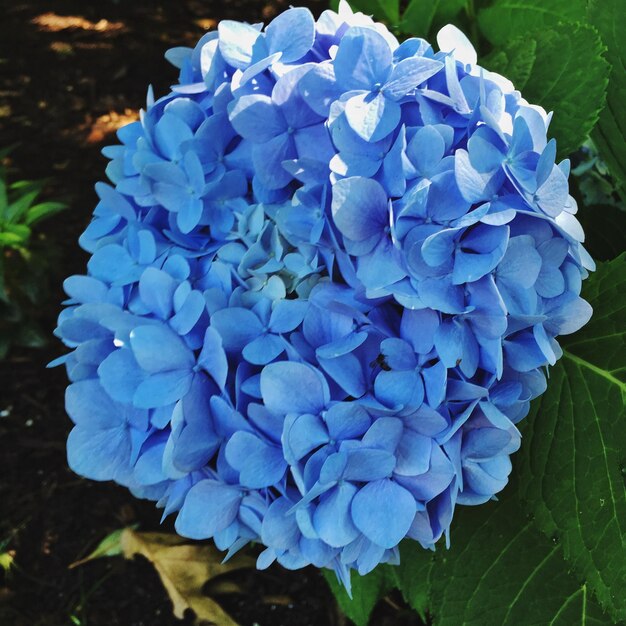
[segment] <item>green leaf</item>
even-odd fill
[[[396,587],[401,590],[404,599],[420,616],[422,621],[426,622],[426,615],[430,608],[430,590],[432,583],[431,576],[435,563],[435,552],[424,550],[416,541],[406,540],[400,545],[400,565],[391,569]]]
[[[393,586],[393,579],[388,566],[379,566],[370,573],[362,577],[353,572],[351,579],[352,587],[352,598],[349,597],[345,589],[338,581],[333,571],[324,570],[324,576],[330,587],[342,611],[358,626],[367,626],[372,612],[378,602]]]
[[[495,51],[483,59],[483,63],[486,68],[490,70],[498,73],[512,81],[517,90],[523,90],[531,74],[536,58],[537,40],[530,38],[518,38],[511,41],[505,48]]]
[[[399,27],[403,32],[410,33],[411,35],[428,39],[434,24],[439,25],[452,21],[464,7],[467,2],[464,0],[411,0],[403,14]]]
[[[390,24],[395,25],[399,22],[400,18],[400,5],[399,0],[378,0],[378,4],[383,13],[383,15]]]
[[[26,322],[25,324],[21,324],[12,340],[15,345],[31,348],[40,348],[46,346],[48,343],[49,338],[45,333],[32,322]]]
[[[16,200],[10,204],[6,211],[6,221],[10,223],[19,221],[32,205],[40,193],[41,189],[36,189],[23,194]]]
[[[9,247],[18,247],[24,244],[27,240],[30,234],[30,231],[26,232],[22,230],[18,230],[17,232],[6,230],[8,231],[0,232],[0,247],[6,246]]]
[[[588,11],[588,19],[598,30],[607,49],[607,58],[612,67],[607,96],[607,105],[602,112],[599,122],[593,133],[593,139],[612,173],[621,184],[622,189],[626,188],[626,51],[624,40],[626,29],[626,9],[623,0],[590,0]]]
[[[510,484],[499,501],[488,503],[479,507],[461,507],[457,511],[452,530],[452,547],[448,550],[438,548],[432,578],[432,613],[435,626],[518,626],[522,624],[558,624],[562,626],[577,624],[607,624],[606,618],[591,596],[588,586],[569,574],[562,556],[562,545],[543,536],[536,528],[518,501],[516,484]]]
[[[93,560],[106,557],[118,556],[123,554],[121,539],[124,529],[119,529],[111,533],[104,538],[89,555],[79,560],[75,561],[68,566],[69,570]],[[135,525],[131,527],[134,529],[138,526]]]
[[[624,280],[626,276],[626,253],[602,266],[585,284],[584,296],[594,307],[595,313],[590,323],[572,337],[563,342],[564,356],[551,371],[548,391],[534,403],[533,414],[523,428],[525,450],[521,481],[525,488],[525,496],[539,526],[546,534],[561,537],[565,557],[574,570],[595,592],[601,605],[616,619],[626,620],[626,435],[624,406],[626,401],[626,303],[624,297]]]
[[[30,208],[26,214],[25,223],[30,226],[42,219],[49,217],[67,208],[66,204],[59,202],[43,202],[45,203],[40,203]]]
[[[586,237],[584,246],[596,261],[605,261],[612,260],[623,252],[626,246],[626,212],[614,206],[608,205],[598,205],[590,206],[580,205],[579,210],[576,216],[583,227]]]
[[[524,96],[529,102],[543,106],[548,111],[555,111],[549,131],[557,140],[560,155],[565,156],[577,149],[584,141],[594,126],[604,105],[609,67],[602,55],[603,47],[597,31],[589,26],[577,24],[559,24],[546,31],[526,37],[536,40],[536,58],[525,86]]]
[[[0,222],[4,219],[8,205],[7,186],[4,177],[4,173],[3,168],[0,168]]]
[[[512,39],[531,31],[546,32],[553,26],[562,21],[578,21],[584,19],[586,10],[586,0],[495,0],[492,6],[483,9],[479,12],[478,19],[479,25],[486,38],[495,45],[504,45]]]
[[[368,15],[372,15],[377,20],[383,20],[393,25],[397,24],[400,18],[399,11],[399,0],[350,0],[349,4],[353,11],[358,11]],[[331,0],[330,5],[333,10],[337,10],[339,4],[338,0]]]

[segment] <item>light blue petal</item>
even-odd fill
[[[222,56],[229,65],[238,69],[245,69],[251,63],[253,47],[260,34],[258,30],[251,25],[240,22],[229,20],[223,20],[218,24],[219,42],[219,49]]]
[[[345,114],[350,126],[360,137],[369,142],[376,142],[388,136],[400,124],[401,110],[400,105],[387,97],[382,93],[367,92],[351,97],[346,104]]]
[[[285,415],[289,413],[308,413],[317,414],[324,409],[329,400],[329,393],[328,386],[324,377],[320,372],[311,366],[294,362],[278,362],[265,366],[261,374],[261,392],[266,407],[272,412]],[[298,393],[293,393],[296,388]]]
[[[344,91],[359,89],[370,90],[378,83],[382,84],[386,82],[391,72],[392,64],[392,53],[386,40],[379,33],[372,29],[363,27],[351,27],[342,38],[334,60],[334,67],[336,79]]]
[[[424,57],[412,57],[400,61],[394,68],[389,79],[384,86],[382,92],[389,98],[393,100],[398,100],[406,95],[415,88],[433,76],[445,66],[442,62],[432,59]]]

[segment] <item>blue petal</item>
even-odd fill
[[[180,155],[180,148],[182,143],[193,138],[193,133],[187,124],[174,114],[165,112],[154,128],[154,136],[155,142],[162,155],[173,161]]]
[[[280,448],[269,445],[251,433],[240,431],[233,435],[226,446],[226,459],[231,466],[240,472],[240,482],[243,486],[253,489],[269,487],[279,482],[284,475],[287,465]]]
[[[422,403],[424,396],[424,390],[421,378],[416,375],[415,371],[381,371],[376,378],[374,387],[376,398],[388,406],[400,408],[407,406],[418,408]]]
[[[273,548],[277,550],[287,550],[296,546],[301,534],[298,528],[295,516],[286,514],[291,507],[292,503],[285,497],[281,497],[270,504],[264,516],[261,531],[261,539],[265,545]]]
[[[192,487],[187,494],[183,505],[175,523],[177,534],[193,539],[204,539],[212,537],[215,533],[228,527],[237,517],[241,500],[241,492],[238,488],[217,482],[213,480],[202,480]]]
[[[190,233],[199,223],[202,215],[203,207],[204,206],[202,200],[198,198],[188,197],[180,208],[177,217],[177,224],[181,232],[184,234]]]
[[[128,427],[124,426],[118,426],[104,430],[99,430],[77,426],[70,432],[67,442],[67,458],[69,467],[78,474],[93,480],[117,480],[125,483],[124,476],[129,473],[129,462],[131,447]]]
[[[343,473],[343,479],[358,482],[367,482],[384,478],[390,476],[393,471],[396,464],[396,459],[394,455],[386,450],[370,448],[357,448],[349,451],[348,456],[348,460]]]
[[[340,90],[336,83],[335,75],[333,65],[329,62],[325,62],[314,66],[300,81],[299,88],[302,96],[309,107],[320,116],[327,117],[332,102],[340,96]]]
[[[229,119],[236,131],[243,137],[255,143],[263,143],[284,132],[287,128],[284,118],[269,96],[261,95],[247,95],[239,98],[229,110]]]
[[[66,390],[65,397],[66,411],[74,423],[82,427],[93,429],[105,429],[125,424],[122,412],[122,408],[113,401],[101,386],[97,380],[85,380],[71,384]]]
[[[291,70],[277,81],[272,91],[272,100],[274,104],[278,106],[288,125],[293,129],[297,129],[323,122],[323,118],[316,114],[306,103],[301,95],[300,86],[300,81],[311,69],[310,65],[305,65],[298,68]]]
[[[394,453],[401,439],[403,429],[403,425],[400,419],[393,417],[380,417],[374,421],[372,425],[362,439],[362,445],[383,449],[389,452]]]
[[[180,307],[176,305],[176,313],[169,321],[170,326],[180,335],[185,335],[192,331],[206,309],[206,301],[203,296],[199,291],[194,290],[190,292]]]
[[[329,440],[329,434],[318,416],[309,414],[305,414],[297,417],[289,423],[285,421],[285,430],[283,436],[283,444],[289,451],[289,456],[293,457],[294,463],[302,458]]]
[[[297,155],[292,136],[287,133],[282,133],[262,144],[253,146],[252,155],[256,175],[261,184],[269,190],[274,190],[283,188],[292,180],[292,176],[282,165],[284,161],[288,161],[294,159]]]
[[[422,127],[418,130],[410,141],[407,147],[407,155],[422,176],[429,177],[434,173],[435,169],[445,154],[446,147],[444,139],[438,131],[432,125]]]
[[[98,373],[103,387],[112,398],[120,402],[127,403],[131,403],[135,392],[139,384],[144,380],[145,376],[130,349],[119,349],[111,353],[98,367]]]
[[[324,418],[328,426],[329,433],[332,438],[337,440],[350,439],[359,437],[365,433],[371,424],[371,420],[367,412],[364,408],[353,402],[343,402],[335,404],[325,413]]]
[[[172,315],[173,309],[173,295],[177,286],[176,282],[170,275],[163,271],[150,266],[143,273],[139,282],[139,293],[143,303],[147,306],[149,311],[153,313],[162,320],[166,320]]]
[[[312,48],[315,37],[315,24],[313,16],[307,8],[291,8],[276,17],[265,29],[267,45],[270,53],[282,52],[281,63],[292,63],[303,57]]]
[[[350,513],[350,509],[353,498],[358,490],[352,483],[346,482],[336,487],[321,497],[313,516],[313,525],[320,538],[332,547],[342,547],[347,545],[355,539],[359,533],[352,520]]]
[[[263,333],[263,327],[259,319],[253,312],[243,308],[235,307],[229,308],[216,311],[211,317],[211,326],[215,328],[221,336],[224,347],[227,351],[241,351],[247,344]]]
[[[390,75],[392,66],[392,53],[386,40],[379,33],[372,29],[361,27],[351,27],[342,38],[334,60],[334,67],[336,78],[343,90],[347,91],[357,89],[371,90],[377,83],[385,83]]]
[[[285,415],[289,413],[308,413],[317,414],[324,409],[329,400],[329,393],[328,386],[324,377],[320,372],[311,366],[294,362],[278,362],[265,366],[261,374],[261,392],[266,407],[272,412]]]
[[[250,363],[258,365],[265,365],[276,359],[285,349],[286,345],[284,340],[277,336],[272,334],[263,334],[253,340],[245,346],[242,352],[243,357]]]
[[[196,363],[193,353],[177,335],[167,327],[162,325],[146,325],[134,328],[130,334],[130,343],[135,357],[140,366],[147,372],[152,373],[173,370],[182,370],[191,368]]]
[[[275,304],[272,310],[269,326],[274,333],[282,333],[289,332],[293,330],[302,323],[305,314],[308,308],[308,303],[296,300],[281,300]]]
[[[226,382],[228,371],[228,362],[222,346],[222,338],[214,327],[208,327],[205,334],[203,346],[198,359],[198,365],[209,373],[220,389],[224,389]]]
[[[229,20],[223,20],[218,24],[219,42],[219,49],[222,56],[229,65],[238,69],[244,69],[251,63],[253,47],[260,34],[258,30],[251,25],[240,22]]]
[[[442,69],[444,65],[439,61],[423,57],[412,57],[400,61],[394,68],[388,81],[384,86],[382,91],[385,95],[393,100],[398,100],[407,94],[419,85],[433,76]]]
[[[397,451],[397,464],[395,468],[395,473],[400,475],[411,476],[423,474],[429,470],[432,445],[432,439],[411,430],[405,429]]]
[[[352,517],[357,528],[369,539],[374,543],[384,548],[393,548],[405,537],[413,521],[417,509],[415,499],[407,490],[391,480],[385,479],[366,484],[354,497],[351,508]]]
[[[133,396],[133,403],[135,407],[145,409],[156,408],[166,406],[175,402],[184,397],[192,386],[193,374],[187,370],[176,370],[157,373],[150,376],[139,384]]]
[[[376,142],[388,136],[399,125],[401,116],[401,109],[399,104],[388,98],[383,93],[368,92],[351,97],[346,103],[345,114],[350,126],[360,137],[369,142]]]
[[[332,211],[334,222],[341,233],[346,237],[354,241],[363,241],[382,232],[389,223],[389,212],[387,195],[380,184],[368,178],[354,177],[340,180],[333,187]]]

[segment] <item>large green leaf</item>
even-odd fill
[[[352,598],[349,597],[345,589],[338,581],[334,573],[327,570],[324,571],[324,575],[342,611],[358,626],[367,626],[373,609],[378,602],[393,586],[393,579],[388,566],[383,565],[378,567],[367,575],[361,576],[353,572],[351,579],[351,590]]]
[[[399,21],[400,17],[399,12],[400,11],[399,0],[349,0],[349,4],[353,11],[359,11],[367,15],[372,15],[377,20],[382,20],[386,21],[392,25],[396,25]],[[330,5],[335,11],[338,8],[339,0],[331,0]]]
[[[514,38],[532,31],[544,32],[561,21],[580,21],[585,15],[587,0],[495,0],[492,6],[483,9],[479,12],[478,19],[481,30],[487,39],[495,45],[504,45]]]
[[[536,57],[526,83],[523,95],[528,101],[542,106],[549,111],[555,111],[549,133],[556,138],[560,155],[565,156],[577,149],[584,141],[594,126],[604,105],[608,79],[609,67],[602,55],[604,47],[596,30],[586,25],[564,23],[527,37],[536,40]]]
[[[607,164],[624,189],[626,183],[626,48],[624,44],[626,35],[626,7],[623,0],[589,0],[588,19],[598,30],[607,49],[607,58],[612,66],[607,97],[607,105],[601,114],[599,122],[593,134],[593,138]]]
[[[403,14],[402,19],[399,26],[402,31],[418,37],[428,39],[433,26],[439,26],[453,20],[464,7],[466,4],[466,0],[411,0]]]
[[[502,49],[495,51],[483,59],[483,63],[486,68],[502,75],[512,81],[517,90],[523,90],[531,74],[536,59],[537,39],[522,37],[513,40]]]
[[[600,609],[591,597],[587,585],[569,574],[562,555],[562,545],[541,535],[519,504],[515,485],[509,485],[502,501],[489,503],[481,507],[459,511],[453,529],[451,550],[439,550],[433,575],[432,604],[432,615],[437,626],[518,626],[522,624],[558,624],[564,626],[576,624],[607,624]]]
[[[432,582],[431,577],[434,570],[436,557],[434,552],[424,550],[417,542],[406,539],[400,546],[400,565],[392,568],[395,586],[401,591],[405,600],[412,608],[418,612],[423,621],[426,621],[426,615],[430,610],[430,594]]]
[[[624,281],[626,274],[626,254],[602,265],[587,282],[584,294],[596,312],[587,327],[563,342],[564,356],[551,371],[548,391],[535,403],[533,414],[524,426],[524,463],[521,482],[524,486],[526,498],[539,526],[547,535],[560,537],[563,545],[565,557],[577,573],[595,592],[600,602],[615,619],[626,619],[626,412],[626,300],[624,296]]]
[[[440,545],[435,553],[422,550],[417,543],[407,542],[401,548],[402,562],[395,572],[396,583],[409,603],[421,614],[427,609],[434,626],[513,626],[536,624],[570,626],[580,624],[597,625],[610,623],[593,596],[588,584],[570,573],[568,565],[563,558],[563,544],[555,537],[545,537],[536,527],[529,513],[520,505],[518,480],[507,487],[500,500],[477,507],[458,507],[452,527],[452,544],[449,550]]]
[[[602,261],[612,260],[624,251],[626,247],[626,212],[613,205],[595,205],[591,206],[579,205],[579,210],[576,216],[583,227],[586,237],[584,245],[594,259]]]

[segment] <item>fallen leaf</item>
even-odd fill
[[[236,622],[225,612],[217,602],[203,593],[206,583],[223,575],[236,570],[254,567],[254,559],[241,553],[222,564],[223,554],[211,545],[186,543],[185,539],[172,534],[162,533],[147,533],[137,532],[130,527],[114,532],[104,539],[89,556],[74,563],[70,567],[76,566],[100,557],[121,555],[130,560],[136,555],[141,555],[153,564],[173,604],[174,615],[179,618],[183,618],[185,611],[189,609],[194,612],[198,621],[208,622],[217,626],[239,626]]]

